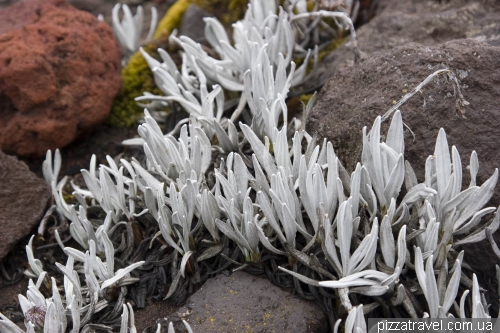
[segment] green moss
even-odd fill
[[[111,113],[107,120],[108,124],[115,127],[129,127],[134,125],[138,117],[142,116],[143,110],[134,100],[135,97],[142,96],[144,91],[148,91],[155,94],[161,95],[161,91],[155,86],[152,74],[146,62],[139,51],[131,57],[128,64],[123,68],[121,73],[122,79],[122,87],[118,95],[115,99]],[[149,45],[144,48],[150,55],[154,52],[151,46]]]
[[[113,105],[110,115],[107,120],[107,124],[116,127],[128,127],[133,126],[136,122],[137,118],[143,115],[143,109],[137,105],[134,98],[142,95],[145,90],[157,95],[162,95],[161,91],[157,88],[154,82],[153,76],[146,61],[140,52],[136,52],[129,60],[128,64],[123,68],[121,73],[122,79],[122,87],[118,95],[115,99]],[[192,0],[178,0],[175,4],[170,7],[166,14],[160,22],[155,32],[153,41],[143,47],[146,52],[153,56],[157,55],[156,49],[168,40],[168,36],[174,29],[179,27],[181,22],[182,16]]]

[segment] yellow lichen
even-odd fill
[[[174,29],[179,27],[181,23],[183,15],[191,3],[193,3],[193,0],[178,0],[175,4],[170,7],[166,14],[159,23],[156,30],[153,38],[158,39],[164,36],[168,36]]]
[[[310,99],[312,98],[313,94],[303,94],[305,95],[301,95],[299,98],[302,103],[304,103],[304,105],[307,105]]]
[[[309,0],[308,2],[307,0],[307,11],[310,12],[314,11],[317,4],[317,1],[313,1]]]

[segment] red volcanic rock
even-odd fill
[[[80,134],[88,131],[105,120],[110,111],[113,99],[119,90],[120,82],[120,53],[111,29],[107,24],[100,22],[90,14],[76,9],[62,0],[27,0],[0,11],[0,93],[0,149],[5,152],[25,156],[43,156],[47,149],[55,149],[69,144]]]

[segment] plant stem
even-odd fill
[[[338,291],[341,303],[343,305],[347,312],[349,312],[353,307],[349,298],[349,288],[339,288]]]

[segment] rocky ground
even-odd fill
[[[481,164],[479,182],[486,180],[500,164],[500,151],[498,147],[500,110],[498,104],[500,96],[500,5],[498,1],[451,0],[447,1],[379,0],[373,8],[375,18],[357,29],[358,43],[363,55],[359,63],[354,64],[352,46],[347,43],[324,58],[318,69],[314,86],[325,84],[307,123],[308,130],[333,141],[337,153],[349,171],[359,157],[360,147],[351,143],[358,143],[362,126],[370,126],[377,115],[382,115],[434,71],[445,66],[454,71],[465,99],[470,103],[462,112],[456,109],[456,93],[448,80],[436,79],[401,107],[404,121],[413,133],[407,132],[407,156],[421,180],[423,161],[433,150],[435,138],[440,127],[445,127],[449,142],[458,147],[465,169],[471,151],[476,149]],[[145,308],[136,311],[137,332],[153,332],[157,322],[188,320],[197,332],[327,332],[327,322],[318,305],[301,300],[286,290],[281,290],[266,279],[243,272],[226,274],[210,280],[181,307],[166,301],[148,303]],[[30,234],[35,233],[44,211],[50,204],[49,192],[43,181],[30,174],[27,168],[13,158],[2,155],[0,159],[0,207],[10,207],[11,198],[16,198],[16,207],[2,209],[0,243],[0,312],[18,317],[17,294],[26,292],[27,281],[21,274],[27,263],[24,249]],[[61,175],[77,176],[80,169],[87,168],[91,154],[98,154],[98,162],[105,162],[105,156],[137,156],[141,150],[121,146],[120,142],[135,135],[135,129],[114,129],[101,125],[91,134],[85,134],[62,150],[63,164]],[[475,269],[480,275],[480,284],[491,290],[495,289],[491,271],[497,259],[488,256],[488,243],[467,250],[468,255],[489,259],[475,262]],[[102,13],[108,23],[114,1],[94,0],[71,0],[72,5],[96,15]],[[163,14],[170,1],[128,1],[124,2],[133,7],[143,4],[146,15],[153,4]],[[38,248],[36,255],[48,265],[58,257],[57,247]],[[23,158],[33,173],[41,178],[41,159]],[[35,248],[54,242],[47,231],[45,239],[37,238]],[[500,204],[500,184],[492,203]],[[0,1],[0,7],[7,7],[12,1]],[[499,311],[495,303],[492,310]]]

